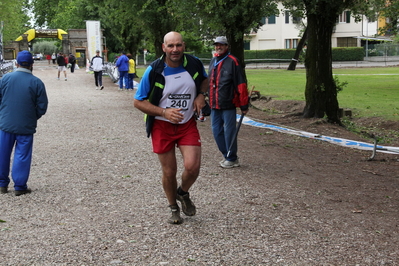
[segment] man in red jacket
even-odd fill
[[[230,54],[227,38],[223,36],[216,38],[214,43],[216,55],[210,62],[208,75],[209,79],[209,99],[212,110],[211,115],[212,131],[218,147],[224,158],[219,165],[224,168],[231,168],[240,166],[239,160],[237,154],[237,138],[234,142],[228,155],[227,153],[231,142],[233,141],[236,129],[236,108],[239,107],[244,115],[248,112],[248,94],[246,78],[243,70],[238,59],[234,56]]]

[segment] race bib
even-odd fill
[[[194,105],[193,104],[191,97],[191,94],[169,94],[168,98],[167,99],[167,108],[175,108],[179,109],[180,108],[184,111],[188,110],[189,107]]]

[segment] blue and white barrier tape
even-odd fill
[[[364,150],[368,150],[373,151],[374,149],[374,144],[362,142],[340,138],[325,136],[304,131],[295,130],[286,128],[279,126],[261,123],[253,120],[245,116],[242,123],[246,125],[262,128],[265,128],[271,130],[298,136],[324,141],[342,146]],[[397,154],[399,153],[399,148],[397,147],[385,146],[377,145],[377,151],[386,153]],[[237,113],[237,122],[240,118],[240,115]]]

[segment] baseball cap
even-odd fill
[[[218,43],[228,45],[228,42],[226,37],[224,36],[220,36],[216,38],[213,44],[214,45]]]
[[[19,52],[17,56],[17,63],[21,66],[31,66],[34,62],[32,55],[29,51],[24,50],[20,52]]]

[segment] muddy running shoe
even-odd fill
[[[180,201],[182,206],[182,210],[185,215],[190,216],[194,216],[196,213],[196,208],[192,201],[191,201],[189,197],[189,193],[186,194],[182,196],[178,194],[177,195],[176,199]]]
[[[228,168],[239,167],[240,165],[238,158],[237,160],[233,161],[229,161],[225,160],[225,161],[220,163],[220,166],[227,169]]]
[[[177,204],[175,205],[171,205],[169,206],[171,210],[172,214],[170,218],[168,219],[168,223],[173,224],[179,224],[183,223],[183,220],[180,215],[180,209],[178,205]]]

